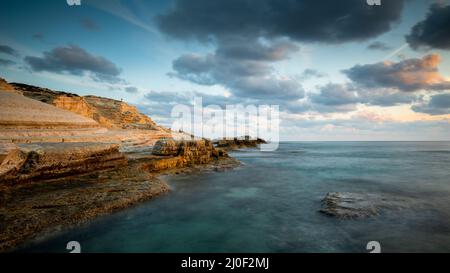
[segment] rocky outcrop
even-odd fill
[[[394,197],[382,196],[375,194],[367,194],[344,192],[331,192],[326,195],[322,202],[322,208],[320,212],[330,216],[344,219],[359,218],[365,218],[379,215],[383,210],[402,209],[408,207],[408,200]]]
[[[218,160],[220,158],[224,158],[228,157],[226,151],[214,147],[211,141],[202,139],[200,140],[180,140],[164,139],[158,141],[154,146],[152,152],[155,157],[151,158],[146,165],[149,170],[158,171],[167,169],[183,167],[196,164],[206,164],[214,160]]]
[[[268,143],[262,139],[259,138],[253,139],[247,136],[248,137],[239,138],[227,139],[223,139],[214,141],[214,143],[216,147],[230,150],[236,150],[246,148],[255,148],[259,147],[260,144],[263,144]]]
[[[21,93],[17,91],[16,91],[14,87],[15,86],[10,85],[5,79],[1,78],[0,79],[0,91],[3,91],[17,93]]]
[[[14,148],[10,147],[0,166],[0,181],[3,183],[18,183],[24,181],[39,180],[57,177],[66,176],[90,172],[96,170],[102,170],[112,168],[116,168],[127,164],[124,155],[119,152],[119,146],[116,144],[94,143],[41,143],[39,144],[22,144],[18,145]]]

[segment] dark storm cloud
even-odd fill
[[[7,59],[4,59],[0,58],[0,66],[6,66],[4,67],[15,65],[13,64],[17,64],[15,62]]]
[[[411,107],[414,111],[418,112],[427,113],[433,115],[437,115],[450,114],[450,94],[446,93],[448,94],[440,94],[432,96],[429,102],[420,104],[419,105],[415,105]]]
[[[397,63],[389,62],[382,62],[373,64],[361,65],[357,65],[347,70],[343,71],[348,77],[356,83],[364,87],[371,88],[395,88],[404,91],[431,90],[443,90],[450,89],[450,82],[445,79],[438,71],[438,66],[441,61],[440,56],[436,54],[431,54],[419,59],[409,59],[401,61]]]
[[[16,57],[20,56],[19,55],[19,53],[13,48],[9,46],[5,45],[0,45],[0,53],[2,53]]]
[[[264,0],[176,0],[173,9],[157,18],[158,27],[164,32],[177,38],[194,38],[207,41],[211,36],[218,38],[231,36],[248,37],[288,37],[294,40],[303,41],[334,43],[368,39],[389,31],[394,23],[398,21],[403,5],[403,0],[391,1],[384,1],[382,6],[369,6],[365,1],[357,0],[337,1],[333,0],[321,1],[312,0],[294,1]]]
[[[392,48],[386,44],[382,42],[377,41],[372,43],[366,47],[371,50],[377,50],[384,51],[391,50]]]
[[[426,19],[416,24],[412,29],[409,35],[406,36],[406,39],[410,46],[415,49],[422,47],[430,48],[443,49],[450,49],[450,5],[446,6],[442,4],[433,4],[431,7]]]
[[[121,72],[121,70],[112,62],[103,57],[93,55],[81,48],[74,45],[66,47],[58,47],[48,52],[44,52],[42,57],[29,56],[25,57],[25,62],[29,65],[32,70],[37,72],[46,71],[58,73],[64,73],[64,72],[80,76],[88,73],[94,80],[103,82],[116,83],[124,81],[118,77]]]

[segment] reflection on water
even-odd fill
[[[173,189],[172,193],[112,215],[101,218],[85,226],[59,234],[52,238],[29,246],[26,251],[48,251],[65,252],[66,242],[74,240],[81,242],[83,252],[364,252],[368,241],[380,241],[383,252],[418,251],[433,252],[450,251],[450,142],[319,142],[315,143],[282,143],[278,151],[265,153],[254,150],[233,153],[246,165],[231,171],[170,178],[169,182]],[[407,209],[387,211],[373,218],[355,220],[340,220],[318,213],[322,198],[330,191],[366,193],[374,193],[388,196],[405,197],[410,203]]]

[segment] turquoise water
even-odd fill
[[[276,152],[263,152],[248,150],[232,153],[245,164],[234,170],[223,172],[212,172],[195,175],[172,177],[168,182],[173,189],[171,193],[112,215],[103,217],[81,227],[58,234],[51,238],[28,246],[24,251],[43,252],[65,252],[66,243],[73,240],[81,242],[82,252],[366,252],[367,241],[379,241],[383,252],[450,252],[450,142],[309,142],[305,143],[282,143]],[[378,216],[366,219],[341,220],[318,213],[322,198],[330,191],[369,193],[406,198],[410,200],[407,208],[399,210],[385,210]]]

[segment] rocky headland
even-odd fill
[[[228,156],[226,150],[206,139],[196,138],[181,132],[175,132],[158,125],[148,117],[138,112],[136,108],[121,101],[92,96],[83,96],[22,84],[10,84],[0,78],[0,251],[11,250],[34,238],[42,236],[64,228],[78,225],[103,214],[107,214],[169,191],[169,187],[158,176],[165,174],[173,174],[194,172],[207,170],[220,171],[240,165],[238,161]]]

